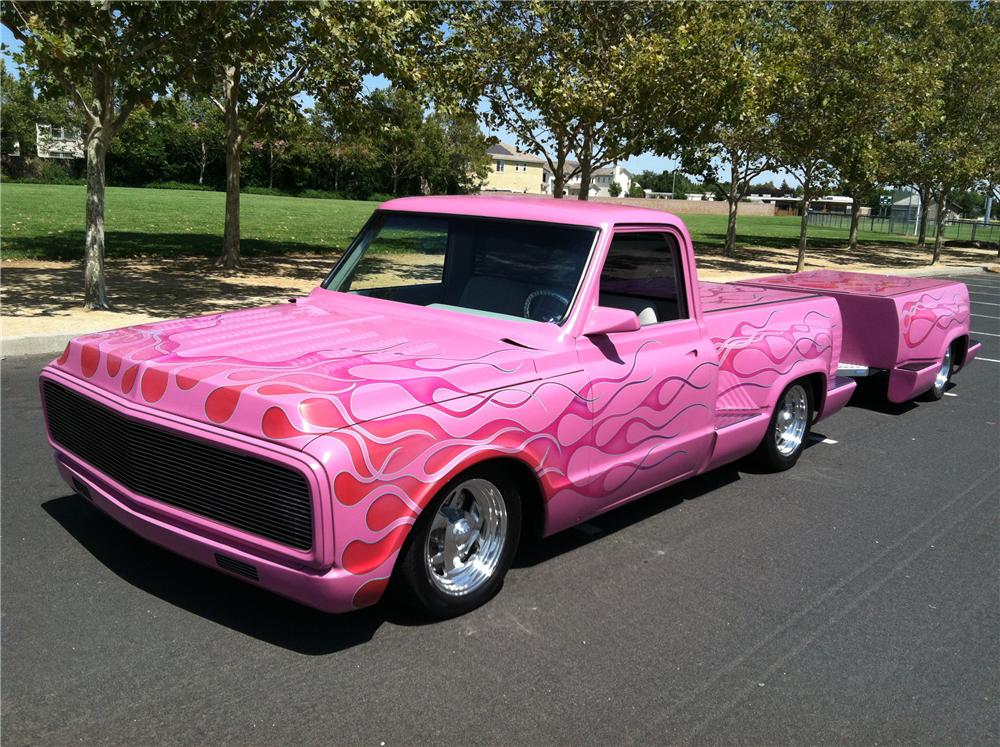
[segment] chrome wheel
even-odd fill
[[[935,378],[934,387],[935,391],[942,391],[950,379],[952,355],[950,346],[946,351],[940,368]]]
[[[788,457],[795,453],[801,445],[808,427],[809,419],[809,403],[808,396],[803,386],[796,383],[787,390],[781,402],[775,420],[774,435],[777,452],[784,457]]]
[[[433,519],[425,544],[424,553],[426,569],[433,585],[446,594],[457,596],[468,594],[482,587],[497,571],[508,535],[508,521],[506,505],[499,490],[493,482],[479,477],[460,482],[447,496]]]

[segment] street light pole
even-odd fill
[[[673,174],[672,188],[671,197],[672,199],[676,199],[675,194],[676,196],[676,182],[677,170],[675,167]]]

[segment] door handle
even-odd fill
[[[693,349],[689,351],[688,351],[686,355],[690,357],[698,357],[699,353],[698,349]]]

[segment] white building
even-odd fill
[[[589,193],[590,197],[611,197],[611,185],[617,183],[620,188],[620,196],[627,196],[632,186],[632,175],[627,169],[617,164],[596,169],[592,172]],[[566,189],[568,196],[579,196],[581,181],[579,174],[566,181]],[[579,164],[575,162],[567,162],[565,168],[568,173],[578,169]],[[551,178],[547,184],[551,188]]]
[[[84,143],[79,129],[36,123],[36,150],[39,158],[65,159],[84,158]]]

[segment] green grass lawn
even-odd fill
[[[224,219],[224,193],[212,192],[109,187],[106,194],[106,247],[110,257],[195,255],[212,256],[220,250]],[[335,253],[344,249],[377,205],[373,202],[248,195],[242,195],[241,248],[245,255],[270,255],[296,252]],[[85,199],[83,186],[11,184],[0,185],[0,253],[4,258],[75,259],[83,256]],[[738,220],[738,242],[741,246],[783,248],[797,245],[799,218],[746,216]],[[698,248],[709,249],[723,245],[726,227],[725,215],[682,215]],[[810,227],[810,244],[817,247],[846,245],[845,229]],[[861,231],[860,241],[881,244],[913,243],[913,238]]]
[[[158,255],[163,256],[198,255],[211,256],[220,251],[225,217],[225,194],[214,192],[111,187],[107,189],[105,225],[108,256]],[[241,252],[252,256],[296,252],[339,252],[347,245],[376,206],[373,202],[282,197],[244,194],[241,199]],[[0,253],[6,258],[71,259],[82,257],[84,243],[85,189],[81,186],[11,184],[0,185]]]

